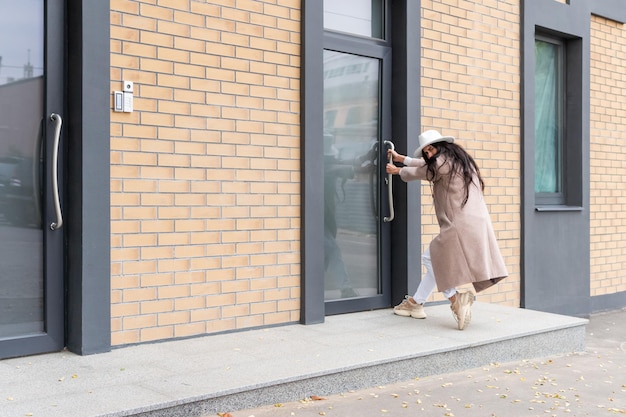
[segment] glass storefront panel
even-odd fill
[[[325,300],[329,300],[379,294],[378,241],[377,201],[378,179],[377,163],[379,132],[380,60],[372,58],[326,50],[324,54],[324,108],[325,130],[324,138],[325,244]]]
[[[0,261],[2,272],[0,276],[0,339],[11,338],[44,332],[43,237],[41,226],[41,143],[44,106],[44,0],[25,0],[17,2],[10,0],[0,0],[0,6],[2,10],[0,45],[0,167]]]

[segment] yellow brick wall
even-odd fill
[[[299,154],[300,0],[111,0],[111,91],[121,90],[123,80],[134,81],[134,113],[111,113],[111,181],[112,343],[116,345],[299,321],[300,221],[300,175]]]
[[[626,151],[624,131],[626,133],[626,77],[623,72],[626,67],[626,26],[600,17],[592,16],[591,24],[590,117],[590,161],[591,273],[591,296],[603,295],[626,291]]]
[[[485,195],[496,233],[510,276],[493,288],[481,293],[478,300],[518,307],[520,302],[520,157],[520,7],[519,0],[422,0],[422,43],[421,104],[422,130],[433,129],[456,137],[459,143],[475,158],[486,184]],[[422,220],[423,244],[424,250],[439,230],[434,215],[429,185],[422,185],[423,215]],[[435,294],[434,299],[441,299],[441,294]]]
[[[112,344],[118,345],[298,321],[300,297],[300,123],[300,0],[111,0],[111,91],[120,90],[123,79],[135,82],[134,113],[111,113]],[[479,296],[481,301],[520,306],[520,31],[519,0],[422,0],[421,130],[434,129],[453,135],[475,158],[486,182],[485,194],[497,236],[511,277]],[[626,131],[626,88],[622,70],[626,64],[626,31],[622,25],[593,16],[591,50],[591,296],[626,291],[626,220],[626,189],[622,181],[626,168],[621,132]],[[428,185],[423,185],[423,250],[438,231]]]

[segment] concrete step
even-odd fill
[[[0,410],[0,416],[26,415],[92,417],[138,416],[143,417],[203,416],[306,398],[312,395],[322,396],[471,368],[495,362],[504,362],[584,350],[586,319],[476,302],[473,307],[472,322],[464,331],[458,331],[448,305],[426,306],[428,318],[424,320],[396,316],[388,309],[326,317],[325,323],[313,325],[291,325],[121,348],[105,354],[82,357],[67,353],[60,353],[0,361],[0,372],[6,381],[11,381],[12,388],[1,394],[14,398]]]

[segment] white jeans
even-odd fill
[[[418,304],[424,304],[432,293],[436,286],[435,276],[432,270],[432,266],[430,254],[430,249],[428,248],[422,255],[422,263],[426,269],[426,271],[413,297]],[[448,299],[457,293],[455,288],[452,288],[442,291],[443,295]]]

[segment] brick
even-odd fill
[[[196,335],[205,333],[206,324],[202,322],[192,323],[178,324],[174,326],[174,337],[178,338]]]
[[[191,27],[203,27],[205,24],[205,16],[196,13],[192,13],[180,11],[174,11],[174,20],[178,23],[185,24]]]
[[[122,319],[123,327],[126,330],[132,329],[136,329],[153,326],[156,324],[157,316],[154,314],[150,314],[146,315],[143,315],[126,317]]]
[[[140,332],[136,330],[131,330],[119,331],[121,330],[116,331],[116,326],[112,326],[113,332],[111,336],[111,343],[113,346],[118,345],[122,345],[133,344],[141,342],[140,337]]]
[[[209,309],[196,310],[192,310],[190,313],[191,318],[190,322],[200,322],[204,323],[204,325],[208,327],[208,323],[220,319],[220,312],[219,308],[207,308]]]
[[[163,327],[155,327],[145,328],[141,329],[140,336],[142,342],[146,342],[160,340],[164,340],[172,338],[174,336],[173,327],[171,326],[165,326]]]
[[[173,311],[174,305],[174,300],[156,300],[152,301],[141,302],[141,314],[147,315],[157,313],[169,312]]]

